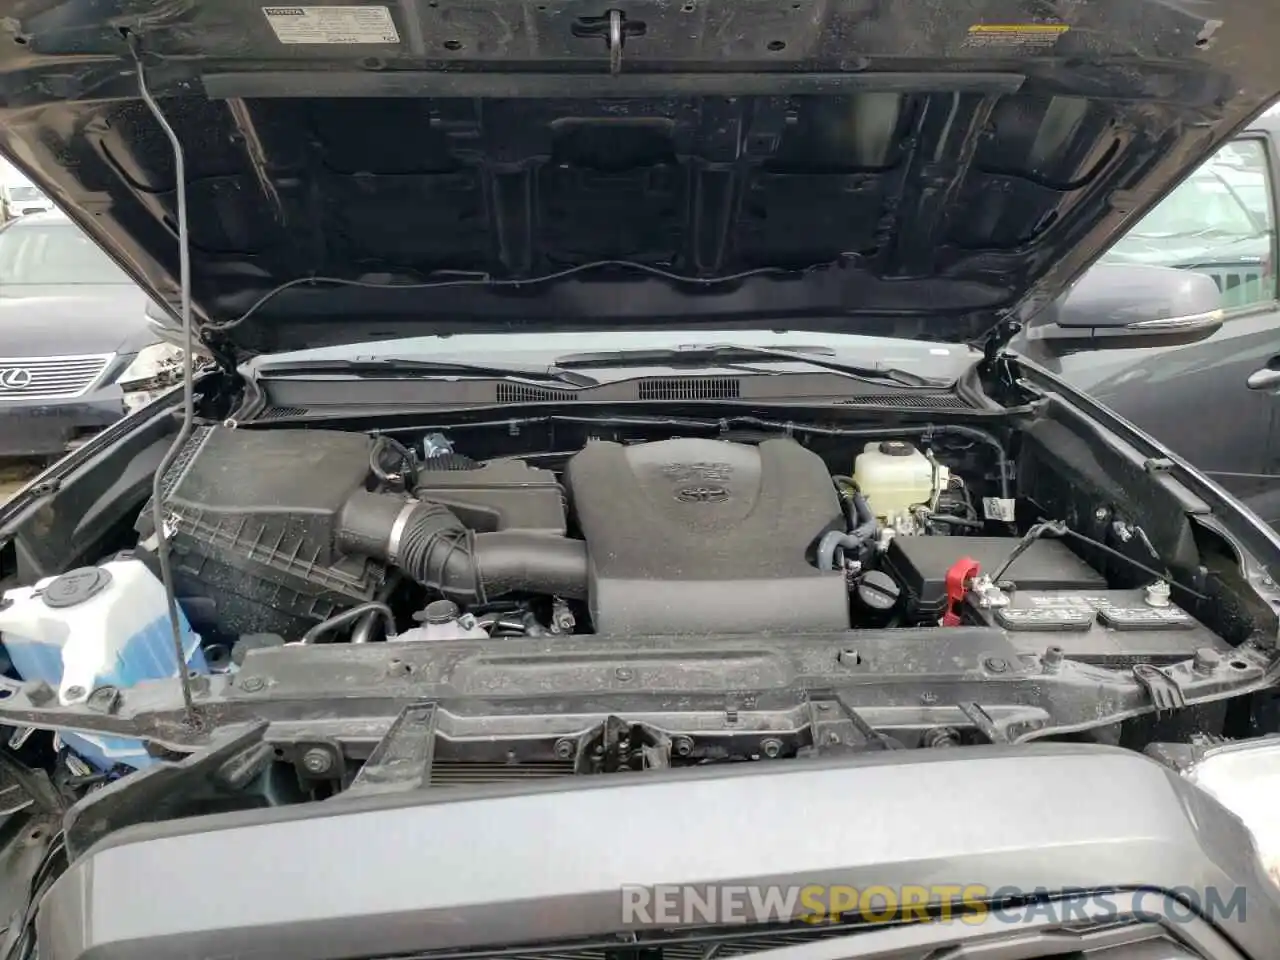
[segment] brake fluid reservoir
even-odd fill
[[[43,680],[58,690],[60,704],[73,704],[86,702],[96,687],[126,688],[145,680],[177,677],[175,654],[165,591],[160,581],[141,561],[126,559],[83,568],[5,592],[0,607],[0,638],[13,666],[23,680]],[[119,763],[141,768],[151,762],[139,740],[67,732],[61,740],[101,770]],[[194,633],[180,609],[179,616],[187,669],[207,673],[198,635]]]
[[[947,468],[935,464],[913,445],[902,441],[877,441],[867,443],[855,461],[853,479],[875,515],[883,521],[891,523],[897,518],[908,514],[911,506],[930,503],[936,483],[941,490],[949,481]]]

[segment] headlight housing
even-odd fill
[[[1280,809],[1276,806],[1280,793],[1280,735],[1217,746],[1204,754],[1184,775],[1187,779],[1237,815],[1252,835],[1262,863],[1273,882],[1280,886]]]
[[[146,405],[181,381],[183,353],[182,348],[166,343],[157,343],[142,349],[115,382],[123,389],[126,410],[130,412]]]

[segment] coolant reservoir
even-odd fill
[[[429,641],[475,639],[489,639],[489,634],[483,627],[476,624],[474,617],[460,616],[459,608],[451,600],[444,599],[431,602],[418,617],[423,625],[400,633],[395,638],[396,642]]]
[[[912,506],[929,503],[933,495],[935,480],[940,490],[945,487],[949,479],[947,469],[932,462],[912,444],[901,441],[877,441],[868,443],[855,460],[853,479],[874,513],[880,520],[891,524],[898,518],[908,514]]]
[[[126,688],[145,680],[177,677],[177,671],[165,589],[142,561],[128,559],[82,568],[4,593],[0,609],[0,638],[17,674],[24,680],[42,680],[58,689],[60,704],[75,704],[87,701],[96,687]],[[138,768],[152,762],[139,740],[64,732],[63,742],[104,771],[120,762]],[[187,669],[206,673],[199,636],[192,631],[183,614],[179,613]]]

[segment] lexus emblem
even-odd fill
[[[24,368],[11,367],[9,368],[0,368],[0,388],[7,390],[20,390],[29,386],[33,378],[31,371]]]
[[[723,502],[729,499],[729,492],[725,487],[716,485],[704,485],[684,487],[677,492],[676,498],[682,502],[697,503],[712,503]]]

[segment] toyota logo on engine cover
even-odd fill
[[[696,503],[714,503],[729,500],[729,491],[722,486],[710,485],[702,486],[692,486],[681,488],[675,498],[683,502]]]
[[[24,368],[1,368],[0,373],[0,388],[8,390],[17,390],[24,389],[32,383],[32,372]]]

